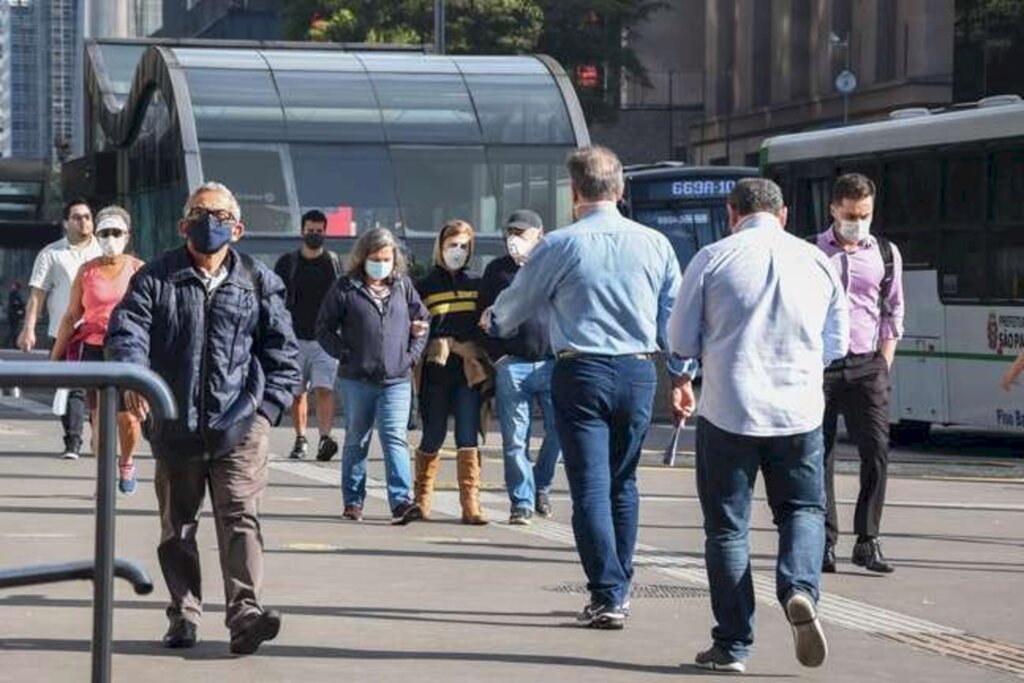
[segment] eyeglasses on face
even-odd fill
[[[126,230],[115,228],[107,228],[97,231],[97,236],[101,238],[119,238],[127,234]]]
[[[211,215],[218,221],[222,223],[233,223],[237,222],[237,218],[228,210],[224,209],[210,209],[200,206],[195,206],[190,208],[186,216],[186,220],[201,218],[207,215]]]

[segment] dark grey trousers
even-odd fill
[[[225,592],[225,623],[232,633],[245,629],[250,621],[262,612],[260,601],[263,573],[263,543],[258,513],[259,500],[268,480],[267,463],[269,424],[265,418],[257,417],[250,432],[232,452],[214,460],[157,460],[155,481],[162,531],[158,554],[162,572],[170,594],[170,604],[166,612],[171,619],[182,617],[198,624],[202,613],[201,569],[196,537],[199,518],[207,488],[211,498]]]

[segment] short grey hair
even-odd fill
[[[737,181],[727,200],[728,205],[734,209],[740,217],[762,212],[778,214],[785,206],[782,190],[774,181],[764,178],[744,178]]]
[[[388,247],[393,248],[394,260],[394,268],[389,279],[396,280],[404,276],[407,271],[407,262],[402,249],[391,230],[384,228],[373,228],[360,235],[354,245],[348,259],[347,273],[350,277],[362,279],[364,274],[364,266],[368,256]]]
[[[621,162],[615,153],[603,146],[594,145],[582,148],[570,154],[567,161],[567,167],[573,187],[584,200],[592,202],[599,201],[616,201],[622,196],[624,189],[624,180]]]
[[[187,215],[194,199],[200,194],[208,192],[214,192],[222,194],[228,198],[231,212],[238,221],[242,219],[241,208],[237,200],[231,190],[225,185],[219,182],[213,181],[207,181],[192,191],[186,203],[183,211],[183,215]]]
[[[98,228],[105,218],[114,217],[121,219],[124,223],[126,229],[131,231],[131,217],[128,211],[119,205],[109,205],[98,212],[94,219],[94,225]]]

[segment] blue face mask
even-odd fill
[[[219,221],[213,214],[209,213],[190,221],[186,232],[188,239],[196,251],[202,254],[213,254],[229,243],[232,237],[234,224]]]
[[[393,261],[377,261],[367,260],[364,264],[365,271],[369,278],[376,280],[384,280],[392,273],[393,267]]]

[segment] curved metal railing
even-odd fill
[[[132,390],[147,399],[156,420],[176,418],[176,409],[173,397],[167,384],[151,370],[133,364],[110,362],[77,362],[5,361],[0,364],[0,387],[95,389],[99,391],[97,475],[97,504],[94,560],[0,569],[0,589],[71,580],[92,580],[94,585],[92,656],[92,682],[105,683],[111,679],[113,584],[115,576],[128,580],[138,594],[149,594],[154,586],[146,570],[134,562],[114,558],[115,523],[115,469],[117,458],[117,413],[119,393],[124,390]]]

